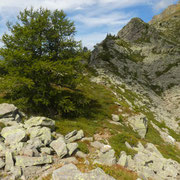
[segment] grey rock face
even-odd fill
[[[0,169],[4,167],[5,166],[5,162],[0,158]]]
[[[10,126],[9,125],[11,126],[14,125],[18,125],[18,124],[13,117],[9,117],[11,118],[1,118],[0,121],[2,123],[6,126]]]
[[[15,158],[16,160],[16,164],[14,165],[18,166],[23,167],[31,166],[40,165],[52,163],[52,157],[50,156],[34,157],[20,156],[16,156]]]
[[[14,116],[17,111],[17,107],[16,107],[12,104],[2,103],[4,104],[0,104],[0,118],[3,117],[8,117],[10,114],[11,117]]]
[[[12,155],[13,154],[9,151],[7,151],[5,155],[5,162],[6,166],[5,167],[5,171],[10,171],[12,167],[13,168],[14,167],[14,163]]]
[[[44,117],[33,117],[29,119],[30,120],[25,121],[25,127],[28,128],[38,126],[45,127],[49,127],[50,129],[54,129],[55,127],[55,121],[51,119]]]
[[[180,54],[179,47],[179,39],[180,13],[179,9],[180,5],[177,5],[173,5],[169,7],[160,15],[156,16],[155,20],[153,20],[148,24],[138,18],[134,18],[118,33],[117,37],[111,37],[107,38],[96,46],[92,53],[89,65],[96,68],[98,74],[108,78],[112,83],[112,76],[113,78],[113,84],[118,86],[123,83],[129,86],[133,92],[138,92],[150,98],[152,102],[151,106],[157,106],[156,110],[153,111],[158,115],[157,119],[160,121],[164,121],[167,126],[178,133],[180,132],[179,124],[174,120],[180,116],[180,100],[179,96],[180,74],[180,65],[179,58]],[[95,82],[98,83],[104,83],[102,79],[98,75]]]
[[[176,161],[169,159],[165,159],[154,145],[150,143],[149,143],[145,146],[147,147],[139,147],[138,149],[138,153],[134,156],[133,160],[130,160],[130,162],[128,158],[128,166],[127,166],[129,169],[137,171],[140,177],[144,177],[146,179],[150,178],[153,179],[157,180],[162,179],[172,179],[176,180],[177,179],[180,172],[180,163],[179,165]]]
[[[32,127],[28,129],[28,133],[30,134],[30,139],[34,139],[36,138],[40,139],[43,143],[45,145],[49,144],[52,140],[52,137],[50,128],[37,126],[36,127]]]
[[[104,171],[99,168],[95,169],[88,173],[81,173],[74,164],[67,164],[69,165],[64,165],[64,166],[54,171],[52,175],[52,179],[55,180],[77,180],[81,179],[82,180],[114,180],[114,178],[110,177],[111,176],[105,174]]]
[[[21,167],[16,166],[12,168],[11,171],[13,175],[13,176],[15,179],[15,180],[21,177],[22,173]]]
[[[6,151],[6,148],[3,142],[0,142],[0,151],[1,153]]]
[[[73,131],[65,136],[65,139],[67,143],[70,143],[75,141],[78,140],[82,139],[84,137],[84,133],[83,130],[75,131],[77,130]]]
[[[68,154],[68,152],[66,144],[64,138],[60,137],[56,140],[52,141],[52,143],[50,145],[56,152],[58,156],[62,158],[63,157]]]
[[[128,121],[129,123],[132,127],[134,131],[138,132],[138,134],[142,137],[140,138],[144,138],[146,134],[148,126],[148,119],[142,114],[138,114],[140,115],[133,116],[128,118]]]
[[[17,126],[9,126],[11,127],[6,127],[2,129],[1,133],[2,137],[6,138],[5,139],[5,143],[10,144],[18,143],[18,142],[26,140],[26,134],[25,129],[22,128]]]
[[[104,145],[104,146],[100,148],[100,152],[105,153],[111,150],[112,149],[110,145]]]
[[[41,147],[41,152],[42,154],[46,154],[50,155],[52,151],[52,149],[47,147],[43,147],[42,149]]]
[[[143,22],[140,18],[133,18],[123,29],[118,32],[118,37],[119,37],[125,40],[133,42],[133,41],[137,40],[142,37],[143,33],[145,33],[147,28],[147,24]]]
[[[75,130],[71,132],[66,135],[65,138],[66,140],[76,135],[78,131],[76,130]]]
[[[124,167],[127,167],[127,156],[125,152],[123,151],[122,151],[119,159],[117,163],[118,164]]]
[[[115,151],[112,149],[109,150],[109,151],[102,153],[101,151],[98,156],[98,158],[93,162],[96,163],[101,164],[109,166],[111,166],[115,164],[116,164]]]
[[[76,143],[69,143],[67,144],[68,154],[71,156],[76,149],[77,151],[78,145],[77,143]]]

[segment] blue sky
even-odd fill
[[[158,14],[164,10],[168,5],[177,3],[178,0],[0,0],[0,37],[7,31],[6,24],[7,21],[15,22],[19,11],[32,6],[35,8],[37,8],[41,6],[52,10],[57,9],[63,9],[66,13],[70,19],[74,21],[76,26],[77,31],[76,38],[78,40],[82,40],[83,45],[88,47],[88,48],[92,49],[95,44],[101,42],[105,37],[107,33],[116,34],[131,18],[135,17],[139,17],[146,22],[150,21],[154,15]]]

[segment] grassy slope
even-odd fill
[[[125,145],[125,141],[129,142],[132,146],[135,146],[139,140],[144,144],[150,142],[156,145],[164,157],[173,159],[180,162],[180,158],[177,156],[180,152],[173,145],[168,145],[164,142],[160,136],[159,132],[154,129],[149,122],[149,128],[145,139],[143,141],[138,135],[138,134],[133,131],[131,127],[126,126],[125,124],[127,120],[126,117],[122,117],[121,114],[125,113],[126,114],[135,114],[141,112],[147,116],[149,120],[153,122],[160,127],[164,125],[158,123],[155,119],[153,113],[146,107],[140,107],[140,108],[136,106],[135,100],[139,100],[142,98],[135,93],[129,90],[125,90],[123,93],[120,89],[116,89],[116,91],[122,99],[121,101],[118,101],[112,92],[112,89],[114,92],[114,86],[108,87],[98,84],[87,81],[83,86],[83,91],[93,98],[95,98],[100,105],[100,106],[93,111],[93,116],[90,118],[65,119],[58,120],[56,124],[58,132],[65,134],[75,129],[83,129],[86,136],[92,136],[96,133],[104,134],[102,132],[108,129],[110,135],[108,139],[110,144],[115,150],[118,157],[121,151],[125,151],[129,154],[133,155],[136,153],[133,151],[128,149]],[[121,105],[122,112],[118,114],[121,118],[121,122],[124,126],[117,125],[109,123],[109,121],[107,121],[111,119],[111,114],[118,113],[118,106],[113,102],[119,102]],[[170,130],[170,135],[178,140],[179,140],[178,135],[174,131]],[[132,112],[127,102],[123,98],[128,100],[134,107],[134,111]]]

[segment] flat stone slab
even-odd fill
[[[38,117],[33,117],[29,119],[26,121],[25,122],[25,128],[28,128],[36,126],[47,127],[52,128],[50,129],[54,129],[55,127],[55,121],[51,119],[50,118],[37,116]]]
[[[77,151],[78,145],[77,143],[69,143],[68,145],[67,143],[68,154],[71,156],[76,149]]]
[[[12,155],[13,154],[9,151],[7,151],[5,155],[5,162],[6,166],[5,167],[5,171],[10,171],[12,167],[13,168],[14,167],[14,163]]]
[[[99,156],[96,160],[95,158],[94,164],[97,164],[95,163],[109,166],[115,165],[113,164],[116,164],[115,151],[112,149],[104,153],[100,152],[99,155]]]
[[[32,127],[28,129],[28,133],[30,134],[30,139],[33,139],[38,138],[46,145],[50,143],[52,141],[52,137],[50,128],[46,127],[42,127],[38,126],[36,127]]]
[[[145,138],[145,136],[147,132],[148,124],[148,120],[145,116],[145,115],[141,113],[139,114],[138,115],[129,117],[128,120],[129,123],[135,132],[136,132],[142,137],[140,138]]]
[[[47,164],[51,164],[52,162],[52,157],[50,156],[34,157],[22,156],[17,156],[15,157],[16,161],[16,164],[14,165],[24,167],[39,165]]]
[[[82,139],[84,137],[84,133],[83,130],[75,131],[77,130],[73,131],[65,136],[66,142],[69,143]]]
[[[0,105],[0,118],[7,115],[12,114],[16,113],[14,112],[18,110],[17,107],[16,108],[13,104],[3,103],[1,104]]]
[[[19,126],[12,126],[8,127],[4,127],[1,132],[2,137],[6,138],[5,139],[5,143],[9,144],[13,144],[17,143],[21,141],[24,141],[26,138],[26,133],[24,129]]]
[[[68,154],[67,146],[63,137],[59,137],[58,139],[51,142],[50,147],[52,147],[54,149],[58,156],[62,158],[63,157]]]

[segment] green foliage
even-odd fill
[[[100,123],[101,121],[90,120],[86,118],[76,118],[72,120],[68,119],[61,119],[56,121],[56,131],[64,135],[65,135],[70,132],[76,129],[78,130],[83,129],[83,130],[85,134],[85,136],[93,136],[96,132],[99,127],[100,127]]]
[[[137,176],[134,172],[130,171],[126,170],[128,169],[123,168],[118,165],[114,166],[108,166],[96,164],[93,166],[96,166],[102,169],[103,169],[104,172],[109,175],[113,177],[117,180],[136,180],[137,178]]]
[[[74,40],[75,30],[74,23],[69,20],[64,12],[56,10],[52,12],[52,11],[45,9],[34,10],[31,7],[30,11],[26,9],[18,15],[18,22],[14,25],[7,23],[11,34],[4,34],[2,38],[4,45],[4,47],[0,49],[0,54],[4,59],[0,67],[4,69],[7,73],[4,74],[0,80],[0,88],[1,92],[5,93],[5,98],[26,111],[30,110],[34,113],[41,113],[45,115],[59,114],[66,115],[68,114],[77,116],[77,115],[82,114],[82,108],[88,104],[90,100],[85,98],[83,94],[77,89],[77,85],[82,81],[82,66],[80,62],[81,58],[87,55],[81,49],[80,43]]]
[[[84,142],[78,142],[78,149],[84,153],[87,154],[89,153],[89,150],[87,144]]]
[[[0,133],[1,131],[5,126],[4,123],[0,122]]]
[[[132,146],[136,146],[138,142],[138,140],[132,135],[128,133],[124,132],[123,133],[115,135],[116,136],[112,136],[109,140],[110,144],[115,151],[117,156],[119,156],[121,151],[123,151],[127,152],[127,154],[133,155],[137,152],[131,149],[128,149],[125,144],[126,141],[132,145]]]
[[[141,37],[137,40],[134,42],[139,43],[151,43],[150,38],[151,37],[145,34],[143,34],[142,37]]]
[[[128,49],[129,51],[131,46],[130,43],[127,42],[122,39],[117,39],[119,40],[116,40],[117,45],[122,46]]]
[[[138,53],[131,52],[129,56],[128,57],[129,59],[135,62],[142,62],[143,61],[145,57],[141,55]]]

